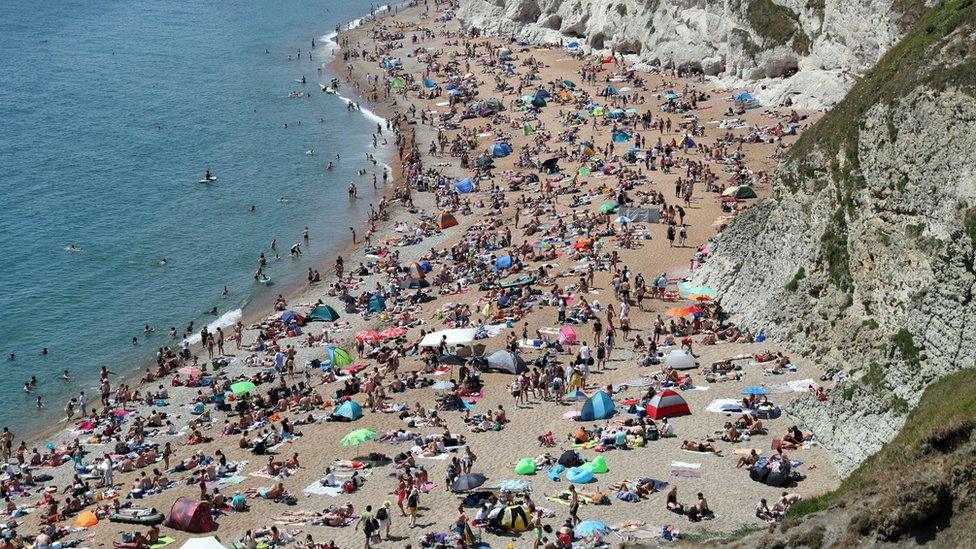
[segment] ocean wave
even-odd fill
[[[242,319],[243,315],[243,310],[240,308],[228,311],[219,317],[218,319],[207,325],[208,331],[214,332],[219,328],[226,328],[232,326]],[[201,335],[198,333],[192,335],[188,338],[188,342],[193,346],[201,341]]]

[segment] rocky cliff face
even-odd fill
[[[976,243],[976,61],[968,54],[976,44],[976,8],[971,0],[948,0],[922,17],[914,29],[875,66],[830,113],[797,144],[791,159],[779,171],[773,195],[739,218],[715,241],[713,257],[697,279],[721,290],[723,307],[739,313],[738,320],[747,326],[766,329],[825,366],[852,370],[852,375],[834,391],[828,404],[799,400],[791,411],[816,431],[821,442],[829,448],[842,474],[847,474],[896,435],[925,386],[955,370],[976,367],[976,341],[971,328],[976,320],[974,250]]]
[[[799,107],[817,108],[837,104],[858,77],[875,64],[898,39],[923,6],[922,0],[634,0],[462,0],[458,16],[468,25],[490,33],[514,35],[535,41],[557,42],[577,39],[585,48],[625,53],[646,64],[695,66],[731,85],[750,86],[762,101],[778,103],[790,95]]]

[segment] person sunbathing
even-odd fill
[[[735,468],[750,467],[759,461],[759,455],[755,449],[751,449],[749,455],[740,457]]]
[[[683,514],[685,510],[682,504],[678,503],[677,498],[677,486],[673,486],[669,491],[666,497],[666,508],[670,511],[679,514]]]
[[[742,436],[740,433],[731,422],[726,423],[725,430],[721,438],[727,442],[739,442]]]
[[[681,446],[682,449],[700,453],[709,452],[713,453],[721,457],[720,451],[715,448],[711,443],[696,442],[684,440]]]

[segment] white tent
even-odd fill
[[[442,340],[446,337],[446,344],[449,346],[471,346],[477,333],[477,328],[471,328],[469,329],[449,329],[428,333],[423,339],[420,344],[421,347],[435,347],[439,346]]]
[[[193,538],[189,539],[182,545],[180,549],[226,549],[216,537],[208,536],[209,537]]]
[[[683,370],[694,369],[698,367],[698,364],[694,357],[682,350],[673,350],[664,357],[664,366],[679,370]]]

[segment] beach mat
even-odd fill
[[[313,495],[321,495],[333,497],[337,497],[343,493],[342,487],[338,486],[323,486],[320,481],[315,481],[303,489],[303,494],[308,496]]]
[[[175,538],[168,536],[159,537],[157,542],[150,545],[150,549],[160,549],[176,542]]]

